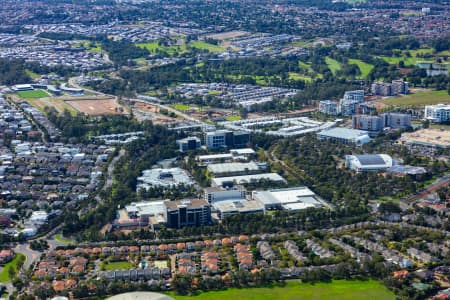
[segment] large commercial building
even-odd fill
[[[253,191],[252,197],[254,200],[259,202],[263,205],[265,210],[281,210],[279,209],[294,211],[300,210],[308,208],[317,208],[325,206],[320,198],[313,192],[309,188],[305,187],[292,187],[294,188],[276,189],[265,191]]]
[[[231,148],[240,148],[245,147],[248,143],[250,139],[250,135],[248,132],[242,131],[220,130],[210,132],[205,133],[205,144],[208,149]]]
[[[446,130],[432,129],[423,129],[413,132],[403,133],[398,142],[406,146],[411,150],[415,152],[419,152],[425,154],[434,154],[435,150],[440,149],[450,149],[450,131]]]
[[[367,131],[362,131],[362,130],[342,128],[337,127],[332,129],[324,130],[318,133],[317,134],[318,139],[325,140],[329,140],[338,142],[346,144],[351,144],[362,145],[371,141]]]
[[[320,112],[325,114],[332,115],[336,116],[340,114],[340,106],[338,102],[330,100],[324,100],[319,102],[319,110]]]
[[[179,151],[183,152],[191,150],[195,150],[200,149],[201,145],[201,140],[197,137],[186,137],[188,138],[181,139],[176,141],[176,142],[179,147]]]
[[[167,223],[167,227],[172,228],[179,228],[189,226],[201,226],[210,224],[211,220],[211,207],[209,203],[203,199],[185,199],[187,200],[173,201],[164,201],[165,209],[165,218]]]
[[[265,181],[269,181],[275,183],[282,184],[286,182],[283,177],[276,173],[264,173],[260,174],[247,175],[239,176],[235,176],[215,178],[211,179],[211,185],[214,187],[233,187],[234,185],[238,185],[249,184],[254,182]]]
[[[213,204],[214,208],[220,220],[227,216],[237,214],[249,214],[264,213],[264,205],[258,201],[250,201],[245,200],[241,201],[223,201]]]
[[[221,163],[235,161],[248,161],[253,158],[256,157],[256,153],[253,149],[249,148],[245,148],[241,149],[233,149],[229,151],[229,153],[202,155],[197,156],[196,159],[200,165],[206,165],[214,163]]]
[[[434,123],[439,123],[450,122],[450,104],[436,104],[438,105],[433,105],[425,106],[425,118],[429,120]]]
[[[242,175],[246,175],[255,174],[259,173],[266,168],[266,163],[246,162],[232,162],[230,163],[209,164],[207,167],[208,173],[213,175],[215,177],[235,176]]]
[[[182,169],[178,168],[168,168],[170,169],[154,168],[156,169],[144,170],[142,176],[137,178],[138,182],[137,186],[137,190],[142,189],[148,190],[151,187],[156,187],[173,188],[180,185],[190,186],[194,184],[194,182],[186,171]]]
[[[347,168],[354,170],[358,172],[372,172],[385,171],[389,168],[393,166],[393,162],[392,158],[388,155],[384,154],[377,154],[373,155],[347,155],[345,164]]]

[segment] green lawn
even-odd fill
[[[237,121],[241,120],[241,117],[238,115],[230,115],[226,117],[226,120],[229,121]]]
[[[415,66],[417,63],[417,59],[413,57],[394,57],[383,56],[379,57],[381,58],[389,64],[394,65],[398,65],[400,61],[403,61],[406,67],[407,66]]]
[[[306,82],[312,82],[313,79],[309,76],[307,76],[297,73],[293,72],[289,72],[289,79],[296,80],[302,80]]]
[[[436,104],[443,103],[450,103],[450,95],[445,91],[424,91],[426,92],[421,92],[404,96],[397,97],[393,98],[389,98],[382,101],[387,105],[406,106],[420,106]]]
[[[361,72],[361,76],[362,78],[366,78],[372,70],[375,67],[371,64],[369,64],[357,59],[349,59],[349,64],[356,64],[359,68]]]
[[[32,79],[36,79],[40,78],[40,75],[30,70],[26,69],[25,71],[27,75],[31,77]]]
[[[62,234],[59,233],[54,236],[55,240],[60,241],[58,242],[69,244],[74,242],[73,240],[69,239],[63,237]]]
[[[209,51],[210,52],[214,52],[212,53],[219,52],[223,52],[225,49],[222,47],[221,46],[208,43],[201,41],[197,41],[189,43],[189,46],[194,47],[192,48],[205,49]]]
[[[168,267],[168,262],[165,260],[158,260],[154,261],[154,263],[155,267],[160,268],[164,268]]]
[[[338,280],[331,283],[319,283],[313,284],[293,282],[288,282],[285,287],[249,288],[243,288],[241,289],[233,288],[223,291],[214,291],[203,293],[193,297],[185,296],[179,296],[172,293],[169,295],[177,300],[210,300],[208,299],[221,300],[237,299],[244,300],[263,300],[267,299],[286,300],[310,300],[314,299],[327,300],[355,300],[359,299],[370,300],[395,300],[395,295],[379,282],[370,280],[368,281],[352,281]]]
[[[17,273],[17,265],[20,258],[25,256],[21,253],[16,253],[14,259],[8,263],[3,266],[3,269],[1,273],[0,271],[0,283],[5,283],[10,281],[9,274],[9,269],[13,266],[16,270]]]
[[[23,98],[24,99],[31,99],[48,97],[49,95],[48,93],[42,90],[31,90],[29,91],[21,91],[17,93],[19,97]]]
[[[100,268],[108,271],[111,270],[118,270],[127,269],[131,269],[133,265],[130,262],[126,261],[119,261],[115,262],[103,263]]]
[[[334,75],[335,75],[337,71],[341,70],[341,65],[338,61],[333,59],[329,57],[326,57],[326,62],[329,68],[333,74]]]
[[[153,53],[155,53],[157,49],[167,52],[169,55],[173,55],[176,52],[185,52],[186,50],[186,45],[172,46],[167,47],[158,45],[158,42],[151,42],[147,43],[139,43],[135,45],[138,47],[144,48]]]
[[[173,107],[174,108],[180,111],[186,111],[190,110],[191,107],[189,105],[183,104],[174,104]]]

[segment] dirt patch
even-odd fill
[[[244,31],[229,31],[231,32],[226,32],[208,35],[205,37],[217,40],[223,40],[230,39],[242,36],[249,34],[248,32]]]
[[[77,110],[87,115],[118,115],[126,113],[125,109],[120,105],[113,99],[106,100],[70,100],[64,101],[73,107]]]

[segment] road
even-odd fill
[[[450,182],[450,174],[448,174],[444,176],[439,178],[433,183],[421,191],[411,196],[409,196],[401,200],[400,201],[400,207],[402,210],[406,210],[410,208],[410,206],[420,199],[433,192],[435,192],[440,189],[449,186]]]
[[[134,99],[128,99],[132,102],[138,102],[146,104],[149,104],[157,106],[161,109],[164,109],[175,114],[180,117],[187,120],[205,125],[208,125],[203,122],[189,115],[182,112],[171,107],[157,102],[141,100],[142,99],[138,99],[132,98]]]
[[[107,189],[112,187],[113,179],[113,172],[116,164],[119,159],[125,155],[126,151],[123,149],[122,148],[119,152],[119,154],[112,159],[107,169],[107,173],[105,183],[102,188],[101,190],[104,191],[108,190]],[[95,198],[97,202],[101,202],[101,199],[98,193]]]

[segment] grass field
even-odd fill
[[[30,70],[26,69],[25,71],[27,75],[31,77],[32,79],[36,79],[40,78],[40,75]]]
[[[313,79],[311,77],[307,76],[297,73],[293,72],[289,72],[289,79],[296,80],[302,80],[306,82],[311,82]]]
[[[166,260],[156,260],[158,261],[154,261],[154,263],[155,267],[160,268],[165,268],[169,265],[168,264]]]
[[[180,111],[187,111],[191,109],[192,108],[188,105],[184,104],[174,104],[173,107],[174,108]]]
[[[335,75],[337,71],[341,70],[341,65],[338,61],[333,59],[329,57],[326,57],[326,62],[329,68],[333,74],[334,75]]]
[[[374,67],[373,65],[369,64],[357,59],[349,59],[349,64],[356,64],[359,68],[361,72],[361,76],[362,78],[366,78],[372,70]]]
[[[216,45],[208,43],[201,41],[197,41],[189,43],[189,46],[194,47],[192,48],[205,49],[209,51],[210,52],[214,52],[212,53],[219,52],[223,52],[225,49],[223,47]]]
[[[26,101],[30,104],[40,110],[43,111],[45,106],[53,107],[60,112],[64,112],[62,111],[67,110],[73,115],[77,115],[77,112],[73,107],[69,105],[64,101],[60,99],[52,98],[42,99],[34,98],[30,98]]]
[[[226,117],[226,120],[229,121],[237,121],[241,120],[241,117],[238,115],[230,115]]]
[[[62,234],[59,233],[54,236],[55,240],[56,240],[62,243],[69,244],[74,242],[74,240],[68,239],[63,237]]]
[[[166,52],[170,55],[172,55],[176,52],[184,52],[186,51],[186,47],[184,44],[179,46],[171,46],[167,47],[158,45],[158,42],[151,42],[147,43],[139,43],[135,45],[138,47],[145,48],[149,51],[153,53],[155,53],[158,49]]]
[[[208,299],[221,300],[237,299],[244,300],[262,300],[266,299],[287,300],[308,300],[312,299],[329,300],[353,300],[357,299],[372,300],[386,300],[395,299],[395,295],[379,282],[370,280],[368,281],[352,281],[338,280],[331,283],[319,283],[313,284],[293,282],[288,282],[285,287],[249,288],[243,288],[241,289],[233,288],[223,291],[213,291],[205,293],[200,293],[199,295],[191,297],[187,296],[178,296],[174,294],[169,295],[177,300],[210,300]]]
[[[17,265],[19,261],[20,257],[24,257],[25,256],[21,253],[16,253],[14,259],[8,263],[4,265],[2,272],[0,272],[0,283],[5,283],[10,281],[9,274],[9,270],[12,266],[13,267],[16,269],[17,272]]]
[[[28,91],[21,91],[17,93],[19,97],[20,97],[24,99],[32,99],[48,97],[49,95],[48,93],[42,90],[30,90]]]
[[[129,262],[125,261],[119,261],[115,262],[109,262],[108,264],[104,263],[102,264],[101,269],[108,270],[106,271],[113,270],[130,269],[132,266],[133,265]]]
[[[384,104],[398,106],[420,106],[436,104],[443,103],[450,103],[450,95],[445,91],[424,91],[426,92],[421,92],[404,96],[397,97],[393,98],[389,98],[382,101]]]

